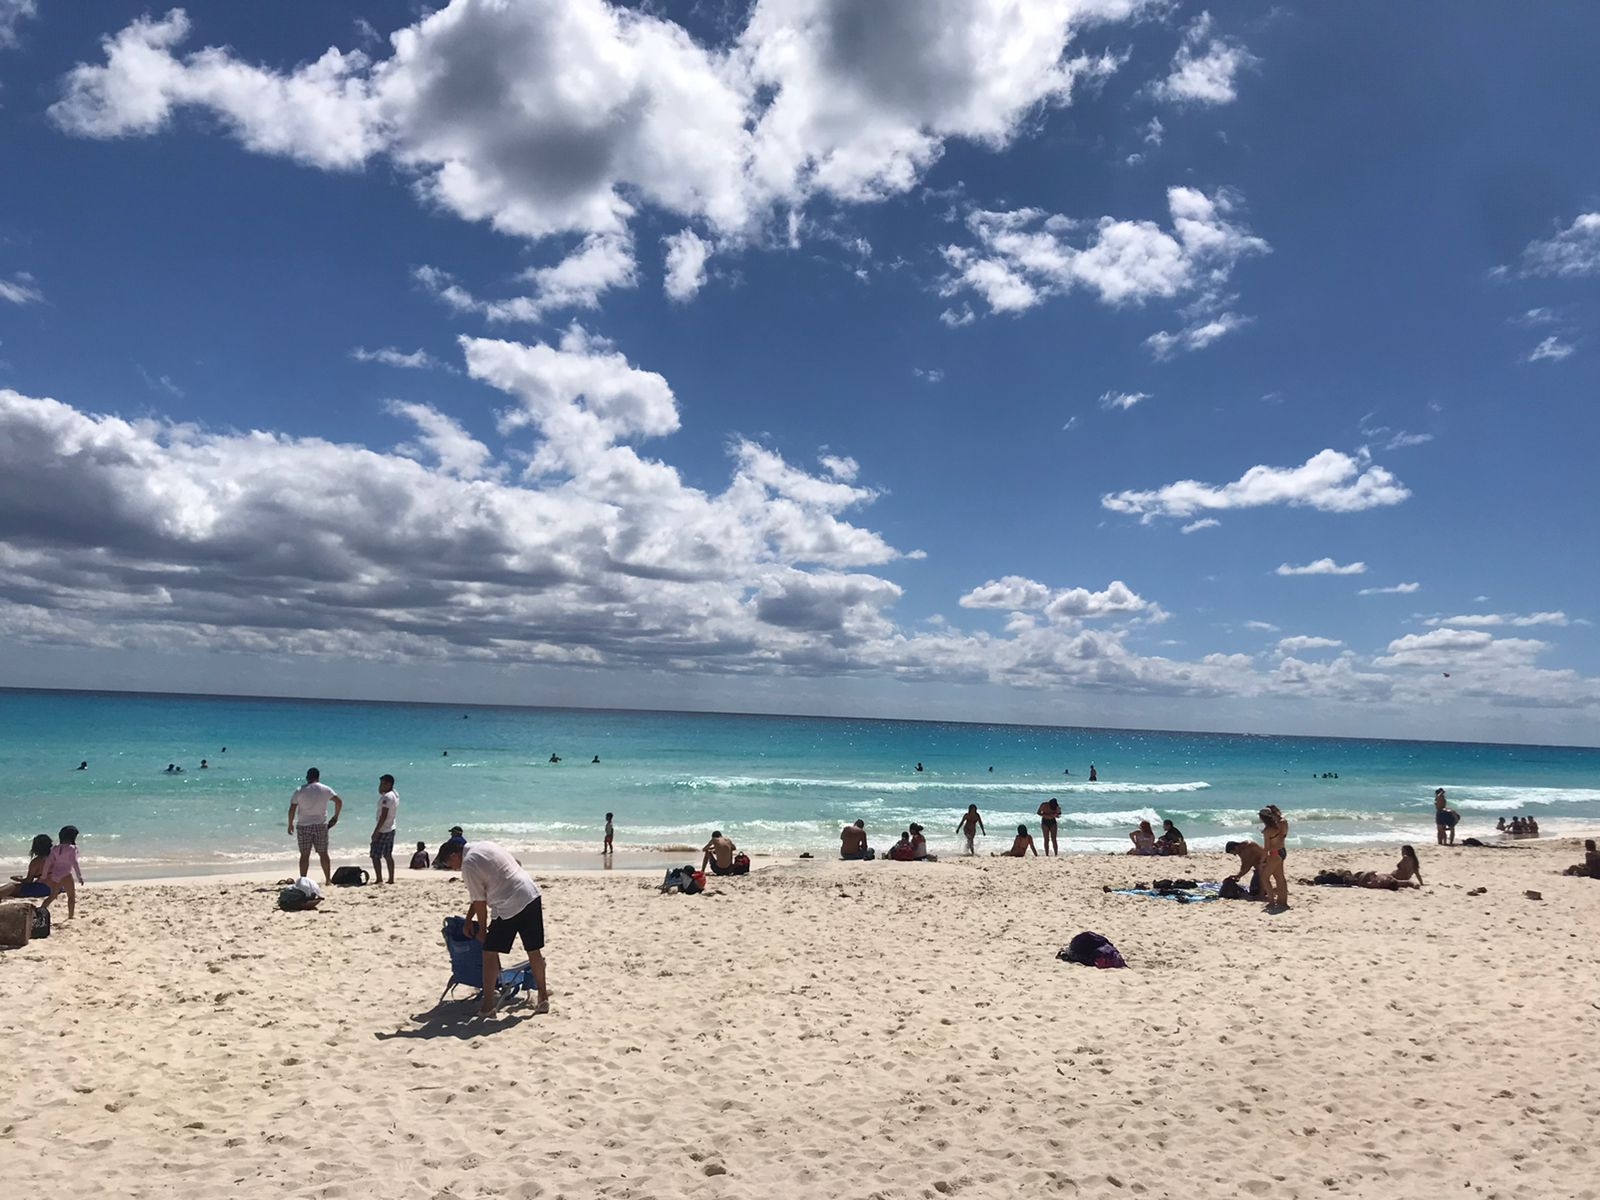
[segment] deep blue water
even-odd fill
[[[1298,846],[1429,839],[1432,788],[1443,785],[1464,816],[1459,835],[1489,831],[1497,814],[1534,813],[1548,834],[1600,827],[1600,749],[1310,738],[725,714],[503,708],[0,690],[0,853],[20,860],[30,835],[76,823],[85,861],[122,875],[293,858],[284,823],[289,795],[311,764],[352,806],[335,834],[336,858],[363,861],[380,773],[394,773],[402,800],[398,845],[421,839],[434,847],[453,823],[522,851],[596,851],[606,811],[616,812],[618,864],[674,846],[699,846],[715,826],[755,853],[834,852],[841,823],[862,817],[875,844],[885,845],[911,820],[926,824],[934,849],[955,850],[954,822],[969,802],[978,804],[997,849],[1052,795],[1063,804],[1063,850],[1125,850],[1127,830],[1140,819],[1171,818],[1202,849],[1253,830],[1257,808],[1275,802],[1291,817]]]

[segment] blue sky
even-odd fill
[[[1600,20],[1590,5],[1180,4],[1114,0],[762,0],[755,4],[486,3],[209,5],[185,9],[0,1],[0,683],[791,711],[1273,731],[1591,742],[1600,700],[1592,515],[1600,175],[1591,137],[1600,86],[1586,59]]]

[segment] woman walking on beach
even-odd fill
[[[1263,856],[1260,868],[1263,895],[1269,909],[1275,908],[1281,910],[1289,908],[1288,891],[1285,869],[1285,843],[1290,824],[1273,804],[1257,813],[1263,824]]]

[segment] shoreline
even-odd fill
[[[299,865],[290,856],[282,856],[238,863],[161,864],[154,874],[134,865],[102,871],[90,857],[83,864],[93,874],[87,887],[104,886],[270,883],[290,876]],[[598,853],[512,852],[535,877],[572,878],[618,876],[647,876],[687,864],[698,865],[699,849],[676,854],[619,851],[606,866]],[[1151,865],[1132,873],[1159,874],[1154,864],[1172,864],[1166,872],[1182,876],[1177,864],[1202,860],[1235,861],[1216,847],[1192,848],[1188,857],[1136,856],[1117,851],[1069,850],[1053,857],[1067,862],[1119,860]],[[1472,854],[1477,848],[1458,845],[1453,847],[1396,838],[1334,845],[1290,845],[1291,858],[1297,861],[1308,855],[1380,855],[1394,853],[1404,844],[1446,853],[1458,850]],[[1544,834],[1536,838],[1504,838],[1490,830],[1487,839],[1470,831],[1462,836],[1477,836],[1491,847],[1575,847],[1580,856],[1585,838],[1600,838],[1600,828]],[[745,851],[752,859],[753,873],[779,866],[809,866],[827,863],[872,867],[891,862],[881,854],[871,864],[839,859],[835,853],[811,852],[809,859],[798,853]],[[413,871],[397,863],[395,885],[455,877],[450,873],[431,868]],[[985,861],[1006,857],[983,850],[973,856],[936,850],[938,864]],[[370,871],[370,860],[335,860],[332,866],[355,865]],[[1005,838],[993,837],[996,846],[1005,844]],[[313,879],[319,866],[312,860]],[[918,864],[894,864],[897,869]]]

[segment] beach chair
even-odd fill
[[[483,988],[483,952],[481,943],[465,934],[465,919],[457,914],[444,919],[442,931],[451,964],[450,978],[440,998],[441,1004],[456,986],[466,986],[478,989],[480,996]],[[520,965],[502,970],[496,985],[500,1004],[522,992],[537,989],[530,963],[523,961]]]

